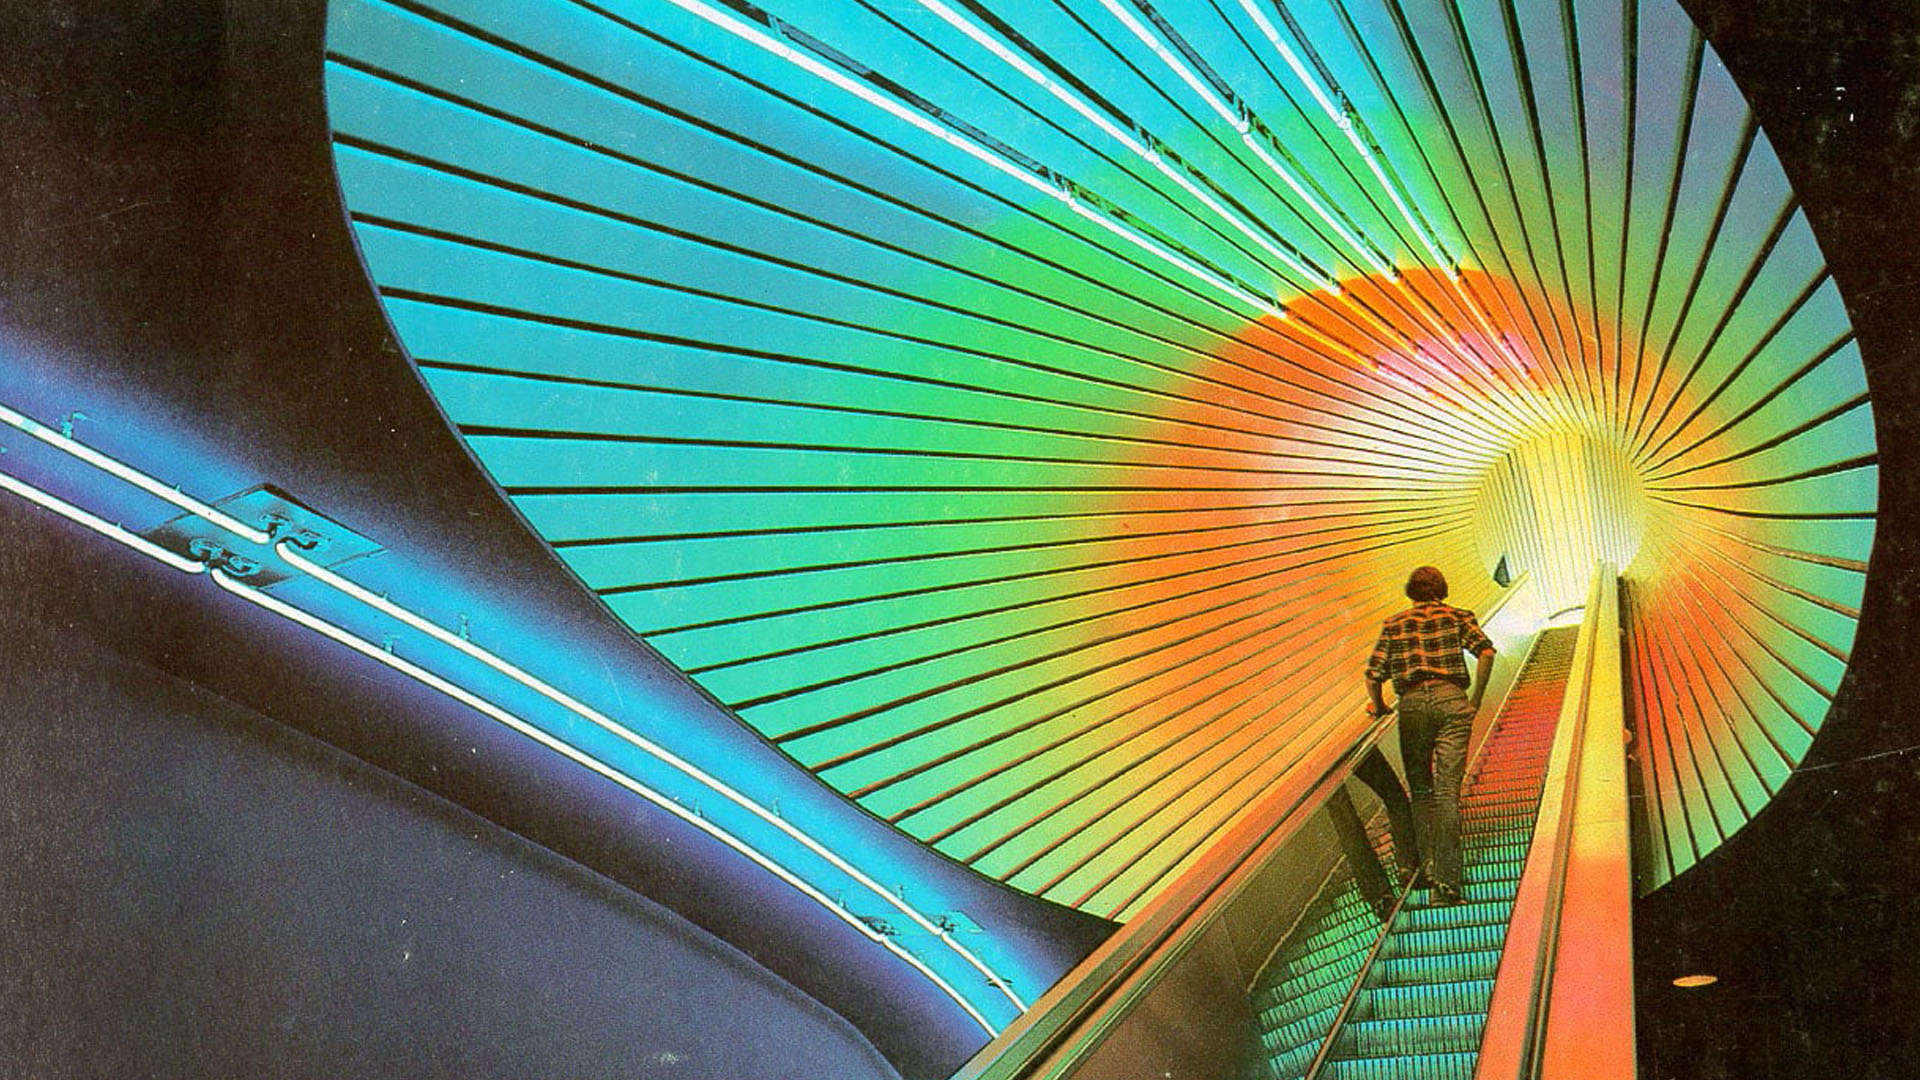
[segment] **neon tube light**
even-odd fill
[[[1307,204],[1312,211],[1338,233],[1342,240],[1359,253],[1380,274],[1392,276],[1395,272],[1391,264],[1386,262],[1354,234],[1279,161],[1249,132],[1242,134],[1242,141],[1261,161]],[[1336,286],[1332,291],[1339,292]]]
[[[999,1031],[946,980],[825,894],[730,833],[623,772],[571,746],[503,708],[331,622],[239,582],[218,568],[209,570],[215,583],[228,593],[307,628],[411,678],[467,706],[630,791],[709,834],[827,908],[847,924],[910,963],[963,1008],[991,1036]]]
[[[1115,221],[1080,204],[1069,190],[1059,187],[915,110],[878,92],[861,82],[782,42],[754,26],[698,0],[669,0],[673,5],[714,26],[772,54],[888,113],[1034,190],[1067,204],[1073,211],[1214,288],[1267,314],[1278,315],[1277,309],[1257,295],[1191,263]]]
[[[1417,218],[1399,193],[1397,184],[1386,175],[1380,163],[1357,131],[1354,119],[1335,103],[1327,92],[1312,75],[1298,56],[1280,36],[1277,29],[1255,5],[1252,0],[1239,0],[1241,7],[1251,18],[1334,124],[1341,131],[1383,188],[1401,215],[1445,275],[1451,278],[1458,277],[1452,261],[1439,247],[1437,241]]]
[[[1117,18],[1171,70],[1242,136],[1242,141],[1320,217],[1381,274],[1391,274],[1393,269],[1347,228],[1285,168],[1254,139],[1250,122],[1220,99],[1217,93],[1150,30],[1115,0],[1100,0],[1101,5]],[[1315,280],[1315,287],[1338,293],[1338,285],[1319,275],[1311,275]]]
[[[258,544],[266,544],[270,538],[264,531],[239,521],[211,506],[155,479],[58,431],[52,429],[0,403],[0,420],[41,441],[123,480],[161,499]]]
[[[1284,317],[1284,313],[1275,305],[1200,267],[1113,219],[1088,208],[1068,193],[1061,196],[1074,213],[1148,251],[1169,263],[1273,317]]]
[[[815,839],[703,769],[488,650],[300,555],[297,545],[281,539],[273,549],[287,563],[325,585],[414,628],[466,654],[689,776],[789,836],[888,902],[917,925],[942,939],[952,950],[989,979],[1022,1012],[1028,1005],[992,970],[942,928]]]
[[[1237,131],[1244,134],[1249,130],[1248,122],[1223,102],[1216,93],[1149,29],[1115,0],[1100,0],[1101,5],[1123,23],[1132,34],[1160,58],[1178,77],[1203,98],[1211,109]]]
[[[179,556],[124,528],[4,472],[0,472],[0,489],[5,489],[129,548],[185,573],[196,574],[207,570],[206,564]]]
[[[1150,151],[1130,133],[1086,103],[1077,95],[1063,87],[1020,54],[940,0],[918,0],[923,7],[1018,71],[1133,152],[1145,159]]]
[[[1324,277],[1235,213],[1193,180],[1168,164],[1162,155],[1050,77],[1015,51],[939,0],[919,0],[922,6],[1014,68],[1179,186],[1215,214],[1287,266],[1321,287]]]
[[[1150,151],[1146,156],[1147,161],[1219,216],[1297,273],[1320,287],[1338,289],[1327,278],[1269,239],[1221,203],[1197,184],[1167,164],[1160,154]]]

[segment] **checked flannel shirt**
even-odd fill
[[[1416,605],[1387,618],[1367,665],[1367,677],[1374,682],[1392,680],[1396,693],[1402,693],[1411,686],[1430,679],[1446,679],[1465,689],[1471,682],[1462,653],[1478,656],[1495,648],[1479,626],[1473,612],[1435,601]]]

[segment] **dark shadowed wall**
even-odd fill
[[[7,660],[0,667],[6,734],[0,749],[6,820],[0,831],[0,954],[0,1075],[27,1077],[456,1077],[891,1078],[897,1075],[850,1025],[723,943],[635,893],[349,756],[72,634],[0,610]]]

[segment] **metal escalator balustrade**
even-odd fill
[[[1353,709],[1324,731],[1301,760],[1271,783],[1256,808],[1213,839],[1192,870],[1120,928],[955,1075],[952,1080],[1135,1080],[1143,1076],[1179,1076],[1194,1080],[1236,1080],[1269,1075],[1251,993],[1257,977],[1326,888],[1339,866],[1339,850],[1325,812],[1331,798],[1392,723]],[[1522,574],[1483,613],[1482,624],[1507,655],[1520,657],[1540,613],[1529,575]],[[1329,941],[1379,931],[1379,918],[1350,901]],[[1507,685],[1510,664],[1496,669],[1495,685]],[[1348,987],[1357,964],[1346,969]]]
[[[1301,1076],[1310,1067],[1323,1040],[1337,1018],[1352,985],[1381,934],[1380,920],[1361,894],[1355,881],[1348,875],[1330,884],[1301,920],[1300,930],[1283,948],[1270,971],[1286,971],[1287,977],[1259,985],[1253,997],[1263,1045],[1274,1074],[1281,1077]]]
[[[1561,628],[1542,632],[1496,720],[1462,789],[1462,830],[1465,871],[1464,904],[1436,906],[1428,889],[1407,894],[1382,940],[1379,924],[1349,880],[1331,889],[1279,953],[1254,995],[1269,1066],[1275,1078],[1436,1078],[1471,1080],[1510,914],[1525,863],[1575,648],[1577,629]]]

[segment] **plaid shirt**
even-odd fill
[[[1387,619],[1367,665],[1367,678],[1377,683],[1391,679],[1398,694],[1413,685],[1431,679],[1445,679],[1467,689],[1471,683],[1462,653],[1481,655],[1495,649],[1478,624],[1473,612],[1436,602],[1418,604]]]

